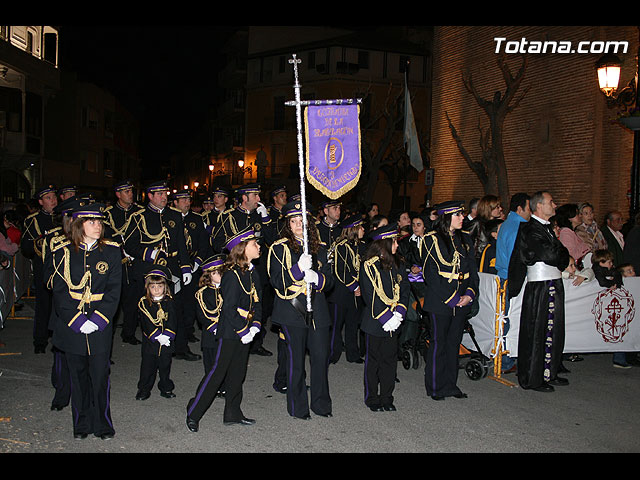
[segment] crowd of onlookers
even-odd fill
[[[0,209],[1,222],[0,223],[0,268],[5,269],[9,268],[12,263],[12,259],[19,249],[25,218],[32,213],[36,212],[41,206],[34,200],[26,203],[19,203],[14,206],[8,206]]]

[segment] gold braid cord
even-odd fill
[[[165,322],[168,318],[168,313],[163,310],[160,303],[158,305],[158,311],[156,317],[152,316],[148,310],[145,305],[145,297],[141,297],[138,303],[138,307],[144,314],[152,323],[156,327],[163,327]]]
[[[78,294],[76,291],[83,289],[83,292],[77,309],[82,311],[85,303],[90,303],[93,296],[91,292],[91,271],[86,271],[78,284],[76,285],[71,281],[70,266],[70,250],[66,247],[61,247],[63,250],[63,255],[57,265],[54,260],[54,272],[48,283],[50,285],[54,276],[57,274],[64,280],[68,288],[69,294],[72,298],[76,298]],[[62,267],[62,274],[60,270]]]
[[[380,257],[374,256],[364,262],[364,269],[367,276],[371,282],[375,293],[385,305],[394,308],[399,303],[400,295],[400,287],[399,283],[395,282],[390,271],[389,274],[393,287],[393,298],[389,298],[386,294],[383,286],[380,273],[377,268],[373,265],[378,259]]]
[[[356,273],[355,277],[357,282],[358,280],[360,264],[360,257],[354,251],[349,243],[347,239],[343,239],[343,240],[335,244],[334,249],[335,254],[339,255],[343,261],[344,265],[343,273],[342,278],[339,273],[338,270],[337,262],[334,261],[334,265],[333,269],[336,276],[341,283],[346,284],[346,269],[350,257],[354,260],[351,263]],[[346,250],[346,255],[343,256],[337,247],[344,246]]]
[[[291,291],[291,294],[281,293],[278,289],[274,289],[277,295],[282,299],[289,300],[296,297],[301,293],[306,294],[306,283],[302,280],[298,281],[291,276],[290,271],[292,265],[291,260],[291,253],[288,246],[286,244],[287,239],[281,239],[273,244],[269,250],[267,266],[269,275],[271,275],[270,268],[272,255],[282,266],[281,270],[283,285],[286,285],[285,276],[285,272],[287,272],[294,283],[285,289]],[[278,244],[283,244],[283,259],[280,259],[273,251],[273,246]]]
[[[451,262],[445,260],[439,248],[438,240],[434,235],[430,235],[432,242],[431,246],[427,247],[426,254],[426,259],[430,258],[433,259],[438,269],[438,273],[445,277],[449,277],[448,283],[451,283],[454,278],[458,278],[460,267],[460,258],[461,256],[456,247],[451,236],[451,240],[454,250]],[[441,265],[451,267],[451,272],[444,272],[444,275],[442,274]],[[424,261],[423,267],[423,271],[426,271],[426,260]],[[435,251],[435,256],[433,255],[432,251]],[[426,243],[423,237],[422,242]]]
[[[212,321],[218,317],[221,311],[223,300],[217,293],[218,299],[215,309],[208,308],[203,298],[204,290],[209,287],[203,287],[196,292],[195,297],[200,307],[204,313],[207,318]]]

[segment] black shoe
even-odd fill
[[[88,436],[88,434],[86,433],[75,433],[74,435],[74,439],[86,439]]]
[[[225,393],[227,392],[223,391],[217,391],[216,394],[216,398],[223,398],[225,397]]]
[[[549,385],[560,386],[565,386],[569,384],[569,382],[566,378],[558,377],[557,377],[547,383],[551,384]]]
[[[135,398],[137,399],[135,400],[140,400],[142,401],[147,400],[151,396],[150,392],[138,392]]]
[[[309,414],[305,414],[307,415],[299,416],[293,416],[293,418],[303,420],[309,420],[311,419],[311,415]]]
[[[103,440],[109,440],[113,438],[115,434],[110,432],[108,433],[106,433],[99,435],[99,439],[100,438]]]
[[[199,424],[199,422],[190,418],[188,415],[186,418],[186,424],[188,428],[191,432],[198,432]]]
[[[278,387],[274,385],[273,387],[275,391],[279,393],[286,394],[287,390],[287,388],[286,386]]]
[[[384,411],[395,411],[397,410],[395,406],[393,404],[389,404],[387,405],[383,405],[383,407],[382,407]]]
[[[64,409],[66,405],[61,406],[59,405],[51,405],[51,410],[54,411],[60,411]]]
[[[432,399],[437,401],[444,400],[446,399],[444,398],[446,397],[442,396],[431,395],[431,397]]]
[[[201,355],[197,354],[194,353],[188,350],[186,352],[173,354],[176,359],[190,361],[197,361],[201,359]]]
[[[369,407],[372,412],[379,412],[384,411],[383,407],[379,405],[373,405]]]
[[[316,413],[316,415],[328,418],[332,417],[332,413],[330,412],[328,413]]]
[[[255,354],[261,356],[270,356],[274,355],[269,351],[264,348],[265,347],[260,346],[260,347],[254,350],[255,351],[250,351],[250,354]]]
[[[171,391],[167,392],[160,392],[160,395],[165,398],[174,398],[177,396]]]
[[[255,419],[251,419],[244,417],[242,419],[235,421],[223,421],[224,425],[237,425],[235,424],[242,425],[252,425],[256,423]]]
[[[532,388],[532,390],[540,392],[552,392],[555,390],[554,387],[545,382],[541,385],[537,387]]]
[[[569,356],[568,359],[570,362],[576,362],[583,361],[584,359],[584,358],[576,354],[573,354]]]
[[[34,352],[35,354],[46,353],[46,345],[35,345],[34,348]]]
[[[122,341],[123,343],[127,343],[135,346],[136,345],[140,345],[142,342],[136,338],[134,337],[122,337]]]
[[[461,399],[468,398],[468,395],[462,392],[459,393],[452,396],[455,398]]]
[[[354,363],[359,364],[364,363],[364,360],[362,358],[358,358],[355,360],[346,360],[350,363]]]

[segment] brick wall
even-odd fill
[[[528,67],[516,98],[520,98],[526,87],[530,88],[519,106],[508,115],[504,124],[504,150],[508,169],[510,194],[523,190],[529,193],[542,189],[550,190],[558,204],[586,201],[593,202],[598,222],[609,209],[620,209],[626,218],[628,214],[628,191],[633,148],[633,133],[610,121],[616,113],[607,108],[604,97],[598,89],[594,64],[601,54],[547,54],[528,54]],[[473,197],[485,195],[481,183],[465,163],[449,130],[445,112],[449,115],[471,156],[476,160],[480,159],[478,124],[488,127],[488,118],[462,83],[462,70],[471,72],[476,89],[484,99],[491,100],[496,91],[504,92],[506,87],[496,61],[496,37],[503,37],[510,41],[520,41],[523,37],[530,41],[570,41],[575,45],[582,41],[628,40],[630,46],[626,54],[617,54],[623,61],[620,86],[626,85],[635,73],[638,42],[638,27],[598,27],[524,26],[517,27],[450,26],[435,28],[434,49],[432,143],[432,165],[435,169],[434,202],[456,199],[468,201]],[[514,76],[523,62],[519,54],[507,54],[506,62]]]

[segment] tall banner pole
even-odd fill
[[[299,164],[300,188],[302,214],[303,228],[303,250],[304,254],[308,254],[307,214],[306,201],[305,174],[302,128],[302,118],[300,94],[300,86],[298,76],[298,64],[302,62],[294,53],[289,61],[293,66],[295,84],[294,82],[297,131],[298,160]],[[311,284],[307,283],[306,295],[307,307],[307,312],[309,316],[312,312],[311,293]]]

